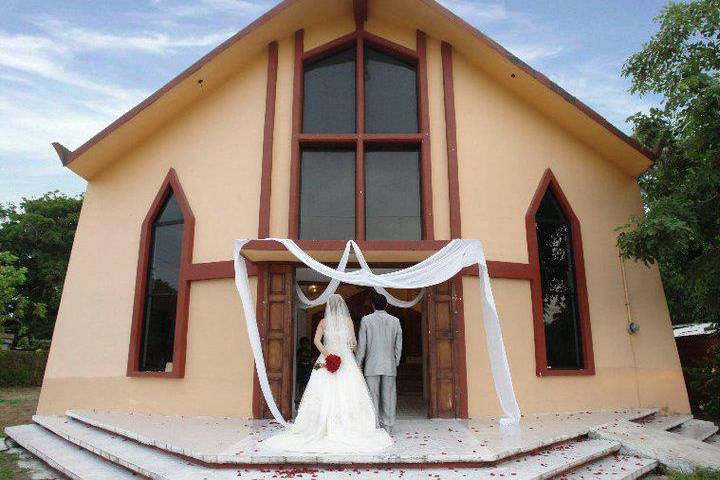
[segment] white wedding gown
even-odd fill
[[[334,374],[323,368],[313,370],[300,404],[295,422],[279,433],[261,442],[260,446],[263,450],[326,453],[341,453],[374,452],[390,446],[393,441],[386,431],[376,427],[376,415],[364,377],[356,362],[352,349],[355,345],[355,335],[348,309],[340,295],[332,295],[327,303],[324,322],[323,344],[328,352],[339,356],[342,360],[339,368]],[[323,357],[318,362],[325,362]]]

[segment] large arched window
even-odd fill
[[[593,374],[594,369],[588,305],[584,271],[580,225],[560,187],[551,172],[547,170],[536,193],[526,217],[528,232],[529,259],[535,273],[532,283],[532,289],[537,371],[538,375],[579,374]]]
[[[299,107],[300,124],[296,135],[298,160],[296,185],[297,207],[291,210],[290,235],[305,240],[420,240],[429,237],[423,215],[424,204],[430,200],[424,197],[423,178],[423,153],[427,147],[427,127],[423,122],[421,95],[419,85],[422,80],[417,52],[395,45],[361,31],[346,39],[303,55]]]
[[[192,241],[194,226],[194,218],[185,198],[174,170],[171,170],[164,182],[147,215],[142,227],[128,367],[128,376],[161,376],[180,377],[184,376],[185,352],[185,339],[187,328],[187,313],[189,293],[189,282],[184,278],[187,268],[192,262]]]

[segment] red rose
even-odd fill
[[[331,354],[326,357],[325,362],[326,369],[331,373],[335,373],[339,368],[341,364],[341,359],[338,355]]]

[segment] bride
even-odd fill
[[[295,422],[280,433],[269,438],[262,442],[263,447],[272,450],[332,453],[359,452],[369,452],[383,449],[394,443],[386,431],[376,427],[376,416],[365,380],[356,362],[352,350],[357,347],[352,320],[343,298],[334,293],[327,302],[324,319],[319,323],[314,341],[321,354],[318,364],[332,354],[339,356],[342,360],[339,369],[333,373],[324,368],[314,369],[304,392]]]

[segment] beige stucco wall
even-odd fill
[[[636,181],[515,97],[462,57],[455,54],[454,65],[462,226],[463,237],[482,239],[488,259],[524,263],[528,262],[524,216],[545,169],[551,168],[581,223],[596,372],[593,376],[536,377],[529,281],[495,279],[493,284],[513,378],[521,408],[525,412],[557,411],[653,405],[683,412],[690,410],[658,270],[627,263],[632,320],[640,324],[640,332],[632,337],[627,332],[627,317],[614,229],[641,208]],[[477,279],[465,278],[464,283],[469,402],[470,415],[497,414],[498,409],[488,368],[487,353],[481,321]]]
[[[196,219],[193,260],[197,262],[228,260],[232,253],[232,239],[257,236],[259,193],[267,68],[266,53],[245,66],[236,76],[210,93],[89,183],[70,261],[38,411],[42,413],[60,413],[68,408],[89,407],[187,414],[249,415],[251,411],[252,363],[240,303],[231,280],[194,282],[191,287],[186,374],[184,379],[126,378],[127,359],[141,224],[170,167],[175,169]]]
[[[125,376],[137,261],[140,225],[169,168],[175,168],[196,218],[194,262],[229,260],[233,238],[257,235],[259,191],[267,59],[265,53],[240,69],[228,82],[216,88],[90,181],[75,241],[38,412],[59,414],[66,409],[88,407],[181,414],[250,415],[253,365],[240,306],[231,280],[194,282],[191,291],[186,375],[184,379],[129,378]],[[492,280],[521,409],[526,412],[654,405],[687,412],[689,408],[657,270],[628,264],[632,317],[642,328],[634,337],[627,336],[624,300],[613,230],[640,207],[637,186],[633,179],[485,75],[481,68],[456,54],[454,64],[463,237],[482,239],[490,260],[527,262],[524,215],[544,169],[551,167],[581,222],[597,375],[586,377],[536,378],[535,371],[529,282],[522,280]],[[291,32],[279,41],[279,57],[270,222],[271,235],[287,236],[294,42]],[[435,238],[449,238],[448,188],[440,40],[427,38],[428,73]],[[469,404],[471,415],[497,414],[481,322],[477,278],[464,278]],[[306,48],[312,48],[352,30],[351,18],[305,28]],[[371,15],[367,30],[414,49],[415,31],[386,23]]]

